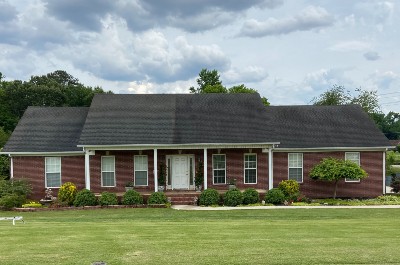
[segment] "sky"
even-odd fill
[[[335,85],[343,86],[352,93],[358,88],[377,91],[383,112],[393,111],[400,112],[400,1],[312,0],[106,0],[0,0],[0,70],[7,80],[28,80],[33,75],[42,75],[58,70],[64,70],[89,86],[100,86],[115,93],[189,93],[189,86],[196,86],[196,79],[202,68],[218,70],[224,85],[228,87],[241,84],[255,89],[273,105],[298,105],[311,104],[311,100]]]

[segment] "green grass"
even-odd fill
[[[26,224],[18,223],[13,227],[11,221],[0,221],[0,264],[90,264],[95,261],[105,261],[108,265],[125,264],[400,264],[398,252],[400,248],[400,230],[397,225],[400,218],[400,209],[295,209],[273,210],[198,211],[179,211],[171,209],[98,209],[100,210],[20,213],[10,212],[0,212],[0,216],[23,215]]]

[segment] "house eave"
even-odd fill
[[[63,152],[0,152],[0,154],[5,154],[11,156],[78,156],[82,155],[82,156],[86,153],[83,151],[67,151]]]
[[[393,148],[393,146],[378,146],[374,147],[324,147],[304,148],[282,148],[276,147],[273,152],[318,152],[316,151],[324,152],[345,151],[385,151],[389,149]]]
[[[264,143],[201,143],[179,144],[135,144],[113,145],[78,145],[78,147],[82,147],[86,150],[138,150],[161,149],[203,149],[205,148],[210,149],[227,148],[231,149],[236,148],[269,148],[274,146],[280,144],[280,142],[266,142]]]

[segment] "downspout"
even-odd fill
[[[157,162],[158,158],[158,154],[157,149],[154,149],[154,171],[153,169],[154,175],[154,183],[155,187],[154,188],[156,193],[158,190],[158,173],[157,168],[158,160]]]
[[[90,151],[84,149],[85,153],[85,188],[89,190],[91,189],[90,176]]]
[[[14,173],[13,170],[14,172],[13,167],[13,158],[9,153],[10,161],[10,178],[12,181],[14,177]]]
[[[383,155],[383,195],[387,194],[386,193],[386,153],[387,149],[382,153]]]

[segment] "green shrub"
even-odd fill
[[[115,193],[107,192],[103,192],[102,191],[101,196],[99,200],[99,203],[101,206],[116,205],[118,204],[118,199]]]
[[[93,206],[97,205],[97,199],[95,195],[92,191],[85,189],[82,190],[78,192],[74,201],[74,206],[78,207],[81,206]]]
[[[77,189],[75,185],[71,182],[65,182],[60,188],[58,192],[58,196],[57,199],[62,202],[66,203],[68,205],[73,205],[77,193]]]
[[[396,177],[394,181],[390,184],[390,188],[391,187],[393,192],[398,193],[400,192],[400,179]]]
[[[26,199],[26,197],[22,195],[14,194],[8,194],[0,198],[0,206],[1,206],[6,210],[10,210],[15,207],[21,207],[21,205],[25,203]]]
[[[277,188],[273,188],[266,193],[265,198],[266,203],[271,203],[275,205],[278,204],[283,204],[283,203],[285,200],[285,196],[283,192],[279,189]]]
[[[252,188],[247,188],[243,193],[243,204],[247,205],[250,204],[254,204],[259,202],[259,194],[256,189]]]
[[[28,203],[22,205],[22,208],[42,208],[43,206],[42,204],[37,202],[32,201]]]
[[[227,206],[235,206],[239,205],[243,203],[243,195],[240,190],[235,188],[236,189],[231,189],[227,191],[224,195],[224,205]]]
[[[167,202],[167,198],[164,192],[154,192],[149,196],[148,200],[148,204],[166,204]]]
[[[26,197],[31,193],[32,188],[30,184],[25,180],[0,180],[0,198],[6,195],[10,195],[14,194],[19,195]]]
[[[298,195],[300,190],[300,186],[298,182],[294,180],[284,180],[279,183],[278,188],[279,189],[283,192],[287,199],[292,200],[294,200],[294,197],[298,197],[296,196]]]
[[[203,191],[202,192],[199,197],[199,205],[209,206],[212,205],[217,205],[219,204],[220,196],[217,190],[213,189],[207,189]]]
[[[122,200],[122,204],[127,205],[132,205],[143,204],[143,196],[138,192],[134,190],[128,190],[123,196]]]

